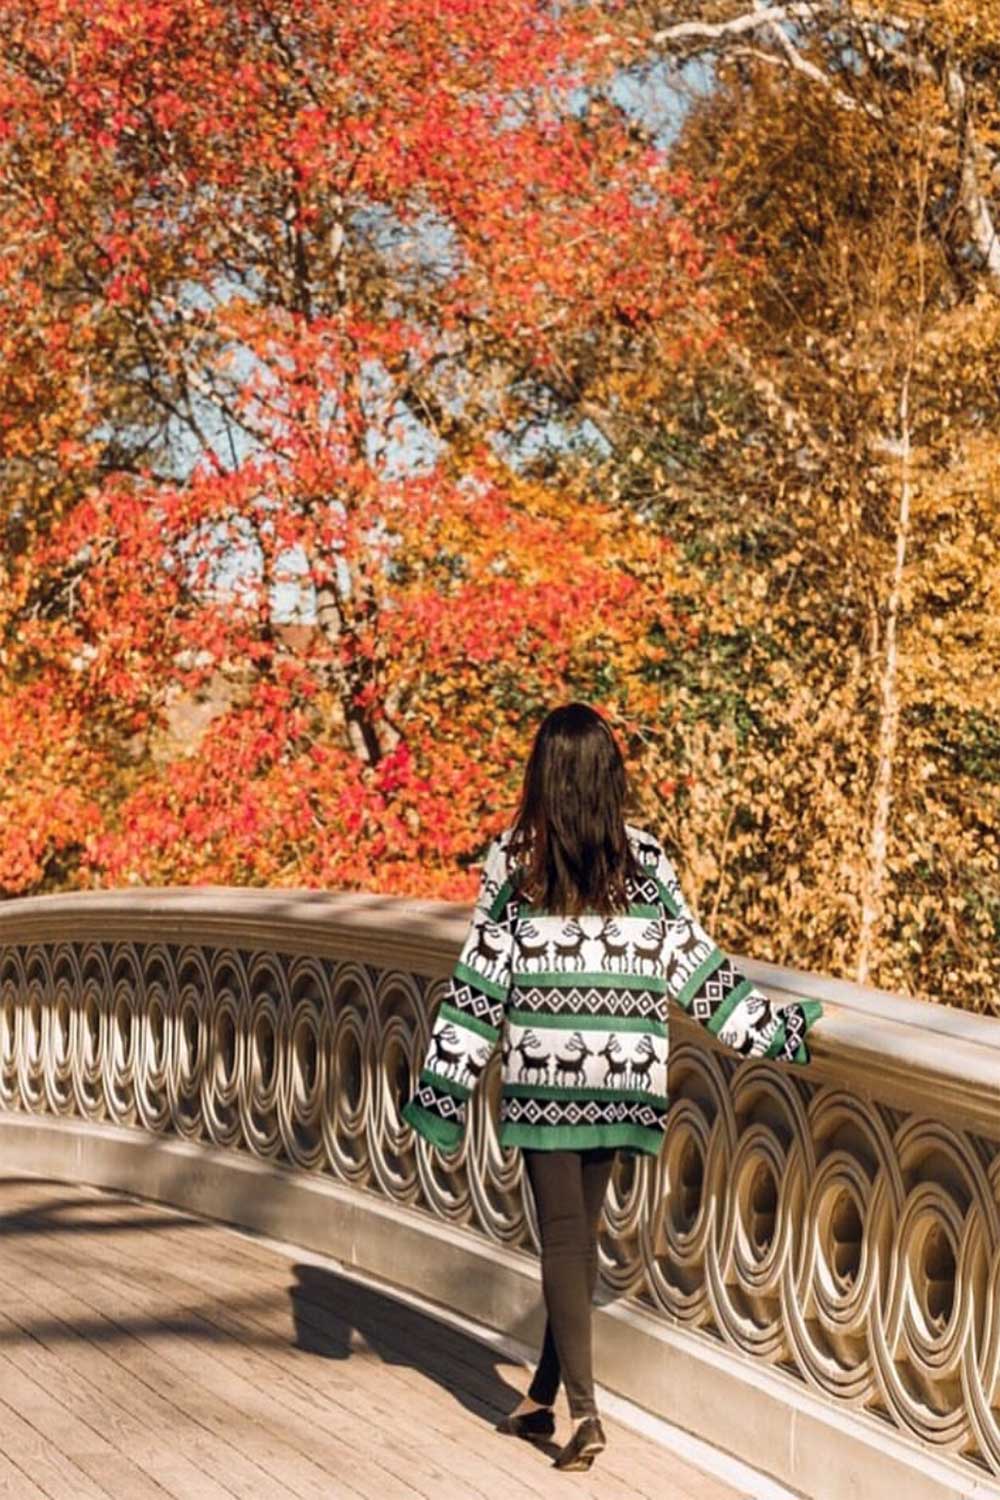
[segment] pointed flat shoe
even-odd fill
[[[539,1408],[528,1413],[507,1415],[496,1424],[496,1432],[517,1436],[531,1441],[550,1438],[554,1435],[555,1421],[553,1411],[548,1408]]]
[[[575,1471],[588,1470],[597,1454],[606,1447],[606,1437],[599,1418],[594,1416],[585,1418],[553,1461],[553,1467],[565,1471]]]

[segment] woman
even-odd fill
[[[723,1043],[744,1055],[806,1064],[805,1032],[821,1013],[819,1002],[805,1000],[777,1009],[717,948],[685,905],[675,873],[655,838],[625,824],[626,774],[611,728],[588,706],[574,703],[551,711],[540,726],[527,764],[518,818],[489,848],[472,924],[437,1016],[415,1094],[402,1111],[407,1122],[443,1151],[460,1144],[469,1096],[502,1034],[501,1145],[521,1147],[537,1209],[547,1321],[542,1352],[527,1395],[498,1429],[533,1440],[554,1434],[553,1402],[563,1380],[574,1425],[569,1441],[554,1460],[559,1469],[587,1469],[606,1442],[593,1395],[591,1309],[597,1271],[597,1231],[605,1192],[617,1151],[657,1154],[667,1119],[667,998],[673,998]]]

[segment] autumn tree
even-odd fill
[[[672,149],[672,166],[718,180],[720,212],[754,274],[735,277],[726,300],[727,333],[716,364],[679,383],[653,360],[615,469],[621,491],[674,535],[691,561],[683,598],[701,620],[698,648],[665,665],[662,691],[681,711],[672,732],[676,759],[694,772],[694,787],[676,811],[675,842],[690,846],[706,904],[722,904],[735,939],[774,958],[974,1006],[992,1003],[1000,906],[995,696],[997,564],[997,322],[1000,257],[995,224],[998,9],[992,5],[714,4],[642,7],[632,37],[689,69],[697,58],[703,86]]]
[[[96,0],[74,7],[4,3],[3,228],[11,252],[1,313],[9,369],[3,461],[6,589],[0,619],[8,700],[5,753],[17,764],[30,703],[43,703],[51,731],[45,787],[13,781],[8,794],[11,823],[41,820],[61,785],[86,790],[86,813],[38,835],[34,863],[3,873],[9,892],[67,879],[311,881],[467,892],[464,868],[510,795],[496,786],[543,701],[573,692],[618,708],[645,691],[641,654],[675,627],[661,600],[670,551],[588,490],[587,467],[553,485],[519,472],[526,429],[584,411],[593,426],[610,419],[611,372],[693,293],[711,307],[715,205],[688,177],[671,178],[602,88],[616,62],[600,12],[512,0],[488,7],[410,0],[400,5],[140,4]],[[178,691],[196,693],[223,673],[233,690],[195,759],[158,764],[165,712]],[[289,652],[275,615],[289,597],[317,628],[308,654]]]

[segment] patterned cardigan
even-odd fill
[[[723,1044],[739,1054],[804,1065],[810,1059],[804,1035],[823,1011],[819,1001],[795,1001],[780,1008],[750,982],[717,947],[686,906],[673,868],[653,836],[631,827],[627,831],[642,877],[630,886],[628,910],[608,918],[595,914],[567,917],[532,909],[518,898],[508,856],[509,830],[488,850],[472,923],[436,1016],[416,1091],[403,1108],[403,1118],[437,1147],[452,1152],[461,1142],[468,1100],[500,1039],[503,1059],[499,1139],[502,1146],[576,1150],[604,1146],[655,1154],[661,1145],[667,1117],[668,999],[673,999]]]

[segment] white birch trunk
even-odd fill
[[[900,709],[898,687],[898,626],[910,528],[912,481],[911,477],[910,370],[908,366],[902,382],[899,411],[900,425],[900,495],[897,515],[895,557],[884,626],[877,759],[872,798],[872,809],[866,850],[855,979],[860,984],[867,984],[882,915],[887,866],[887,849]]]

